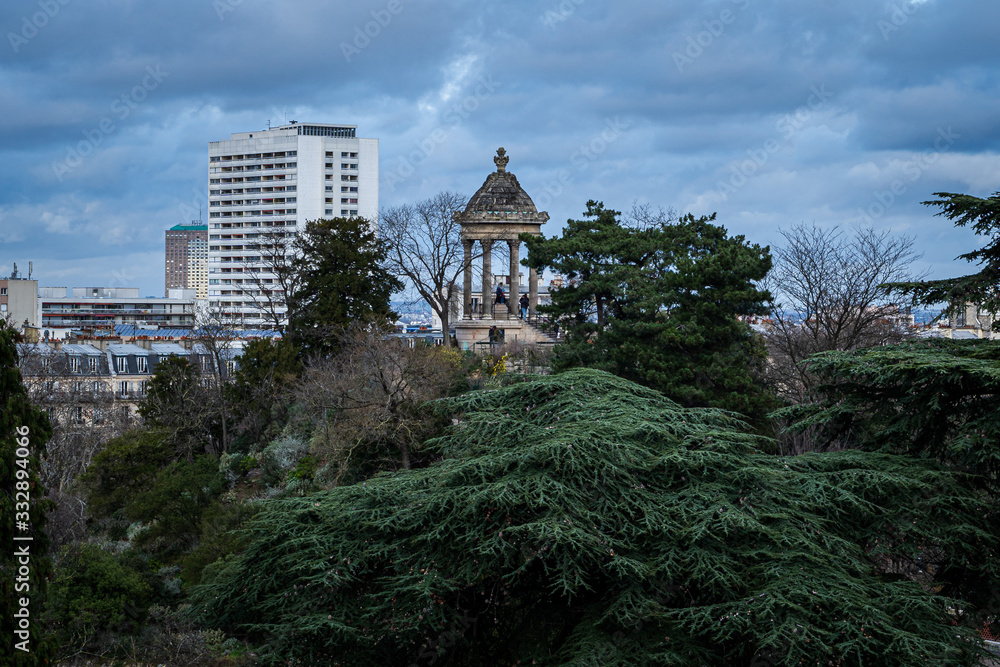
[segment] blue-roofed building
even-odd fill
[[[30,394],[39,405],[46,406],[51,418],[61,423],[82,424],[86,423],[99,424],[107,421],[107,416],[113,412],[117,416],[130,420],[135,417],[138,402],[145,398],[150,380],[160,362],[172,356],[185,358],[200,370],[204,384],[214,382],[217,377],[228,379],[237,367],[240,348],[225,348],[212,355],[208,347],[201,343],[161,342],[143,341],[139,344],[114,340],[92,339],[85,343],[63,343],[59,341],[19,344],[20,367]]]

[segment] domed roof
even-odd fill
[[[482,187],[472,196],[465,210],[465,216],[474,217],[531,217],[537,215],[537,210],[532,200],[520,185],[515,175],[505,170],[509,160],[503,147],[500,146],[494,159],[498,171],[489,174]]]

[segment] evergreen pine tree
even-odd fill
[[[847,352],[829,352],[809,358],[808,370],[822,379],[819,402],[781,410],[776,415],[793,422],[792,431],[810,431],[820,448],[849,448],[906,455],[922,460],[935,460],[960,473],[963,484],[988,498],[986,515],[994,527],[1000,522],[997,501],[1000,497],[1000,424],[996,418],[1000,405],[1000,341],[929,339]],[[966,195],[942,192],[923,204],[941,208],[939,214],[988,238],[982,247],[959,257],[982,264],[980,272],[951,279],[887,284],[888,289],[911,296],[914,304],[930,305],[944,302],[956,308],[971,302],[990,312],[1000,310],[1000,192],[986,199]],[[996,550],[990,546],[973,559],[958,549],[925,553],[922,565],[936,572],[943,593],[963,600],[978,624],[1000,628],[1000,564]]]
[[[456,422],[447,434],[429,443],[446,458],[426,468],[390,474],[306,497],[265,502],[246,533],[250,544],[243,554],[207,568],[193,595],[194,610],[207,625],[253,634],[276,663],[333,665],[493,664],[738,666],[763,665],[975,665],[982,649],[971,629],[956,625],[950,610],[961,610],[961,603],[933,593],[934,576],[899,567],[939,548],[974,561],[996,542],[982,498],[930,461],[853,451],[783,458],[760,453],[767,440],[749,434],[729,414],[711,409],[685,409],[657,392],[601,371],[578,369],[494,391],[476,392],[437,403]]]
[[[990,237],[979,249],[963,254],[957,258],[982,265],[978,272],[955,278],[904,283],[891,283],[886,286],[899,293],[911,295],[915,305],[935,305],[943,302],[959,309],[967,303],[978,304],[984,311],[995,313],[1000,312],[1000,230],[1000,191],[987,198],[981,198],[965,194],[938,192],[933,194],[938,199],[921,202],[925,205],[940,208],[937,214],[953,221],[956,226],[969,227],[978,235]]]
[[[375,225],[362,217],[311,220],[295,240],[296,255],[290,267],[297,275],[297,289],[288,298],[288,339],[305,352],[332,352],[336,336],[345,326],[355,321],[378,323],[394,317],[389,304],[392,294],[402,289],[403,284],[385,268],[387,249],[386,242],[378,237]]]
[[[768,394],[754,378],[754,369],[763,365],[766,356],[762,340],[752,334],[747,318],[765,314],[770,295],[754,286],[772,267],[768,249],[746,243],[742,236],[730,237],[724,227],[714,224],[715,216],[687,217],[635,229],[622,224],[619,213],[590,200],[584,220],[569,220],[561,237],[547,238],[524,235],[530,267],[551,269],[565,276],[566,284],[551,294],[551,305],[539,307],[565,330],[565,341],[555,348],[553,367],[557,370],[581,366],[603,369],[663,392],[687,407],[719,407],[740,412],[759,421],[772,405]]]

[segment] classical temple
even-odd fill
[[[464,211],[456,215],[461,231],[465,262],[462,318],[454,324],[458,346],[465,348],[488,341],[491,326],[501,331],[505,342],[516,340],[528,343],[550,340],[533,322],[538,301],[538,276],[535,269],[530,269],[528,286],[529,318],[523,321],[519,315],[520,233],[541,235],[541,227],[549,218],[548,212],[539,212],[512,172],[505,170],[510,158],[501,146],[493,160],[497,170],[489,175],[481,188],[473,195]],[[496,303],[493,280],[492,254],[498,243],[507,243],[509,252],[509,273],[503,287],[507,303]],[[481,245],[482,257],[481,292],[478,299],[473,299],[473,250],[477,242]]]

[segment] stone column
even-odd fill
[[[472,258],[472,249],[474,241],[470,240],[462,240],[464,252],[464,273],[463,296],[463,319],[472,319],[472,308],[471,304],[472,294],[472,268],[471,264]]]
[[[535,316],[538,303],[538,275],[535,268],[531,268],[529,272],[529,318],[534,317]]]
[[[491,260],[493,240],[482,240],[483,256],[482,298],[481,306],[482,308],[482,317],[487,317],[492,318],[492,271]]]
[[[510,281],[508,299],[508,319],[516,319],[519,315],[519,258],[520,240],[508,240],[510,255],[509,269],[510,271]]]

